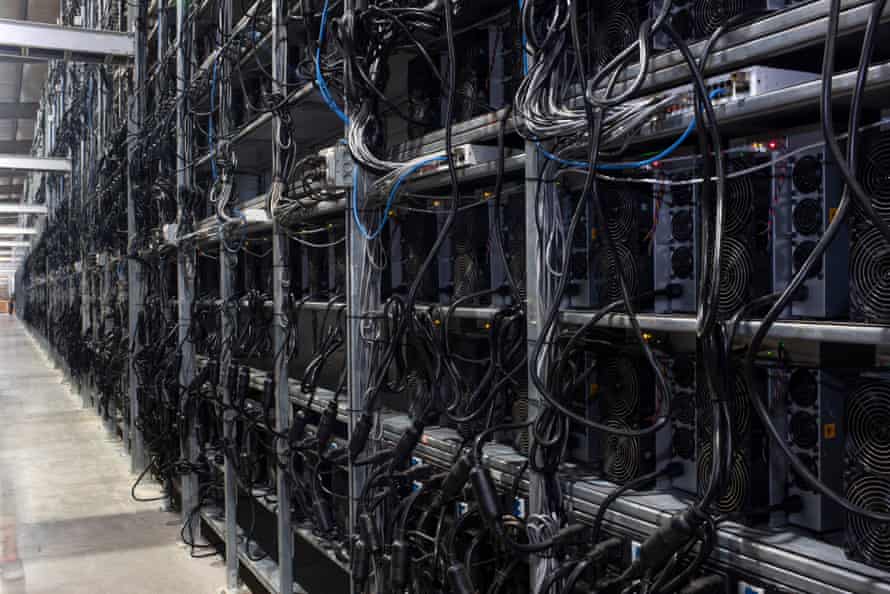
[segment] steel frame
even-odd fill
[[[845,561],[836,549],[807,540],[781,544],[732,526],[721,530],[713,562],[735,564],[748,572],[814,592],[868,591],[889,592],[885,573]],[[709,72],[723,71],[757,62],[764,57],[818,44],[824,35],[828,0],[818,0],[729,31],[715,46]],[[135,81],[146,80],[145,3],[130,3],[131,20],[144,25],[131,34],[39,25],[39,31],[59,33],[53,42],[27,40],[22,56],[50,56],[116,63],[133,61]],[[308,217],[344,213],[346,224],[348,269],[346,311],[366,313],[379,309],[379,287],[366,279],[367,244],[356,229],[346,200],[319,205]],[[189,385],[200,363],[188,338],[195,277],[195,241],[211,241],[217,224],[213,220],[177,244],[179,340],[183,344],[180,383]],[[890,327],[862,324],[780,321],[771,329],[770,338],[884,345],[890,341]],[[682,502],[673,496],[658,495],[617,500],[605,518],[613,530],[635,536],[650,534],[665,516]],[[267,563],[261,571],[265,587],[288,594],[296,587],[291,564],[294,552],[287,473],[277,472],[278,567]],[[347,423],[350,437],[362,406],[369,372],[361,315],[348,316],[348,403],[341,403],[338,417]],[[285,345],[289,287],[289,239],[277,223],[252,226],[251,232],[271,233],[273,240],[273,278],[274,350],[279,353]],[[236,518],[237,486],[234,466],[226,459],[224,523],[205,511],[204,517],[225,541],[227,554],[226,585],[231,592],[239,588],[239,562],[248,565],[239,543]],[[721,122],[749,121],[763,113],[813,104],[818,95],[818,83],[804,83],[784,92],[751,99],[743,105],[717,110]],[[114,278],[110,261],[93,271],[84,256],[80,270],[85,329],[91,324],[98,331],[94,305],[99,305],[99,317],[106,317],[112,305],[108,298]],[[508,171],[526,170],[526,246],[537,246],[535,202],[540,164],[535,144],[526,143],[526,153],[509,158]],[[547,291],[538,291],[540,263],[534,249],[526,250],[526,279],[529,289],[527,337],[529,352],[540,334],[541,313],[549,306]],[[289,379],[285,358],[277,357],[274,369],[277,431],[288,432],[293,404],[310,405]],[[190,191],[194,167],[186,101],[177,104],[177,194]],[[272,61],[275,90],[285,91],[287,32],[284,0],[272,0]],[[640,93],[662,89],[681,80],[687,74],[676,51],[653,58],[651,75]],[[612,485],[596,481],[575,482],[568,497],[579,516],[590,519]],[[0,169],[70,174],[70,159],[0,155]],[[144,293],[141,265],[129,257],[127,265],[131,347],[139,351],[135,328]],[[455,124],[455,144],[494,137],[502,112]],[[690,316],[638,315],[643,328],[668,333],[694,333],[696,321]],[[429,431],[417,451],[445,465],[453,457],[455,445],[444,432]],[[517,466],[516,454],[488,447],[484,461],[495,471],[496,480],[512,482]],[[844,1],[840,27],[843,34],[862,29],[870,5],[863,0]],[[220,302],[227,308],[234,291],[235,258],[220,251]],[[444,147],[443,130],[402,146],[400,156],[434,152]],[[540,477],[531,474],[520,483],[534,513],[546,513]],[[183,522],[193,522],[197,499],[197,477],[182,478]],[[876,64],[869,69],[870,93],[883,93],[890,85],[890,64]],[[177,47],[177,92],[184,95],[191,78],[191,67],[184,45]],[[387,416],[376,425],[390,444],[397,440],[406,419]],[[138,136],[146,106],[143,92],[133,97],[129,135]],[[42,284],[34,283],[30,289],[48,291],[48,315],[62,305],[61,296],[48,289],[66,281],[50,276]],[[135,230],[135,194],[146,189],[130,178],[128,186],[128,229],[132,241]],[[39,115],[58,118],[69,102],[64,86]],[[364,482],[363,472],[353,471],[350,477],[350,525],[355,526],[355,497]],[[48,209],[66,199],[66,185],[48,177]],[[135,427],[130,429],[134,470],[144,467],[142,444]],[[854,78],[849,72],[835,75],[835,97],[849,96]],[[186,0],[176,0],[177,38],[183,39],[188,7]],[[232,31],[232,1],[224,0],[218,30]],[[580,324],[590,319],[589,312],[562,310],[561,323]],[[35,28],[0,19],[0,40],[8,30],[18,36]],[[462,180],[492,176],[494,168],[484,165],[460,173]],[[194,434],[184,435],[181,454],[191,462],[197,449]],[[455,315],[481,319],[494,313],[488,308],[461,308]],[[0,235],[35,235],[39,229],[24,227],[0,227]],[[628,318],[616,313],[601,320],[602,325],[626,329]],[[225,379],[231,360],[219,362],[224,402],[232,402]],[[133,419],[138,415],[135,375],[131,370],[129,386]],[[320,413],[333,395],[318,391],[311,407]],[[230,90],[222,83],[220,114],[231,105]],[[354,176],[359,203],[364,203],[365,176]],[[441,180],[426,178],[411,182],[415,188],[434,188]],[[529,381],[530,416],[534,416],[540,400]],[[234,331],[224,311],[220,326],[224,341]],[[742,322],[739,337],[749,336],[757,329],[757,322]],[[157,26],[159,54],[166,53],[165,27]],[[677,133],[672,127],[646,136],[648,142]],[[23,204],[19,213],[42,214],[47,208]],[[346,0],[346,11],[363,7],[363,0]],[[46,150],[54,147],[53,127],[47,127]],[[224,425],[227,437],[232,435],[232,415],[227,415]],[[532,565],[532,583],[541,581],[540,569]],[[228,118],[221,118],[222,137],[230,131]],[[157,15],[162,24],[167,11],[162,8]],[[84,53],[85,40],[97,42]],[[28,245],[26,241],[1,243]],[[691,47],[697,53],[702,43]]]
[[[134,35],[120,32],[60,26],[33,21],[22,21],[7,19],[0,19],[0,36],[4,48],[15,48],[12,52],[8,49],[0,53],[20,57],[85,62],[96,61],[110,63],[127,63],[134,58],[136,52]]]

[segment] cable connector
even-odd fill
[[[293,421],[290,428],[288,440],[289,444],[293,445],[303,440],[305,436],[306,430],[308,423],[308,418],[303,410],[298,410],[294,415]]]
[[[396,468],[404,468],[409,464],[411,455],[419,442],[424,430],[424,426],[420,421],[415,421],[404,432],[394,448],[392,464]]]
[[[649,570],[658,570],[694,536],[696,528],[703,522],[694,509],[690,509],[674,515],[641,543],[639,556],[622,576],[622,579],[640,579]]]
[[[374,421],[373,417],[370,413],[364,412],[353,429],[352,435],[349,444],[349,449],[350,457],[354,459],[365,449]]]
[[[243,365],[238,372],[237,387],[234,400],[241,402],[247,397],[250,380],[250,369]]]
[[[323,412],[320,419],[316,436],[319,450],[326,450],[333,436],[334,427],[337,417],[338,408],[336,400],[331,400]]]
[[[476,594],[468,571],[464,563],[453,563],[448,569],[447,574],[448,581],[451,587],[451,591],[457,594]]]
[[[682,594],[720,594],[725,591],[724,577],[714,574],[695,579],[679,592]]]
[[[409,548],[408,544],[400,540],[395,540],[391,546],[390,570],[392,586],[394,591],[399,591],[406,587],[408,582],[408,573],[409,565],[408,556]]]
[[[362,539],[358,539],[353,543],[352,554],[352,576],[356,584],[356,590],[363,593],[370,571],[370,564],[368,547]]]
[[[456,497],[464,487],[469,479],[470,472],[473,466],[469,453],[465,453],[460,456],[452,467],[443,482],[440,489],[431,503],[431,509],[437,509]]]
[[[501,511],[497,493],[491,476],[487,469],[481,466],[474,466],[469,474],[473,492],[482,517],[489,529],[496,533],[501,533],[503,526],[501,522]]]
[[[270,376],[267,376],[264,382],[263,399],[264,410],[268,413],[275,410],[275,385],[274,378]]]
[[[359,527],[362,539],[367,545],[368,550],[373,554],[377,554],[381,548],[376,525],[372,516],[367,513],[362,513],[359,517]]]

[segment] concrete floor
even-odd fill
[[[179,516],[162,510],[162,502],[138,503],[131,499],[130,490],[136,477],[129,470],[130,460],[119,440],[110,436],[93,410],[83,408],[81,398],[73,393],[18,320],[5,315],[0,316],[0,572],[0,594],[207,594],[218,592],[225,579],[223,566],[219,558],[192,559],[179,537]],[[137,495],[147,497],[160,494],[156,484],[139,488]]]

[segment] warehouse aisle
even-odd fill
[[[0,594],[211,594],[224,583],[224,570],[218,558],[193,560],[179,539],[178,515],[162,512],[160,503],[137,503],[129,496],[134,477],[129,471],[129,458],[118,440],[110,438],[94,411],[82,408],[80,397],[69,391],[60,371],[53,368],[17,319],[0,315],[0,571]],[[151,485],[139,491],[140,496],[158,495],[158,489]]]

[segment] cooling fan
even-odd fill
[[[847,455],[865,470],[890,477],[890,384],[878,381],[866,381],[848,398],[846,421],[847,443]]]
[[[707,37],[730,18],[749,10],[749,2],[745,0],[695,0],[692,6],[691,15],[693,33],[696,39]]]
[[[753,208],[755,201],[755,186],[750,176],[734,177],[727,182],[724,209],[724,232],[731,234],[739,234],[744,232],[753,214]]]
[[[884,569],[890,569],[890,524],[883,524],[849,513],[846,530],[846,543],[849,556]],[[890,481],[874,475],[862,474],[849,481],[844,492],[851,503],[869,510],[885,514],[890,513]]]
[[[714,503],[715,510],[723,514],[732,513],[740,511],[747,505],[749,498],[749,489],[752,479],[750,466],[745,456],[738,452],[733,455],[729,473],[725,480],[724,488]],[[698,488],[700,494],[704,494],[709,486],[711,473],[712,455],[711,445],[707,443],[700,448],[697,464],[698,468]]]
[[[639,439],[634,437],[630,437],[613,434],[604,434],[602,439],[603,457],[603,472],[607,479],[618,484],[626,483],[639,475],[641,467],[641,449]],[[626,422],[616,419],[609,419],[605,424],[613,428],[623,430],[629,430],[632,428]]]
[[[638,412],[640,400],[640,380],[637,368],[633,360],[627,357],[614,357],[606,360],[599,381],[600,390],[602,395],[602,412],[605,417],[625,419]]]
[[[853,242],[850,259],[850,294],[851,304],[855,312],[867,321],[881,323],[890,323],[890,246],[875,228],[868,228],[858,233]]]
[[[671,230],[673,239],[682,242],[688,242],[693,239],[694,229],[694,219],[692,213],[687,210],[682,210],[673,215],[671,219]]]
[[[616,264],[616,259],[612,257],[612,251],[603,247],[597,251],[595,259],[595,266],[597,282],[599,289],[600,303],[604,304],[618,300],[622,298],[620,283],[618,277],[618,268]],[[626,246],[620,243],[614,243],[614,248],[630,295],[637,295],[639,288],[639,275],[636,261],[631,252]]]
[[[884,220],[890,219],[890,132],[881,132],[871,135],[868,140],[867,148],[863,150],[859,168],[859,178],[866,192],[871,198],[874,209]]]
[[[695,260],[692,248],[685,246],[680,246],[671,253],[671,269],[673,276],[683,279],[687,279],[692,278],[695,270]]]
[[[455,297],[462,297],[478,291],[480,286],[481,276],[481,268],[477,260],[471,244],[462,239],[456,242],[455,249],[455,255],[453,264],[454,280],[454,293]]]
[[[477,227],[472,218],[465,218],[462,223],[462,227],[453,239],[453,278],[454,296],[459,298],[483,290],[483,274],[482,257],[478,250],[480,244]]]
[[[819,204],[814,198],[806,198],[798,202],[794,207],[792,216],[794,227],[798,233],[806,235],[811,235],[819,233],[822,225],[821,209]]]
[[[735,373],[733,380],[731,392],[728,396],[728,406],[733,435],[746,435],[751,425],[751,411],[748,392],[748,386],[743,376]],[[710,404],[709,406],[710,396],[706,387],[700,385],[698,390],[699,408],[701,412],[699,416],[699,425],[704,435],[711,436],[713,424]]]
[[[753,279],[753,263],[750,251],[744,243],[732,237],[724,237],[722,243],[720,277],[718,296],[718,310],[721,316],[727,317],[731,315],[744,305]]]
[[[621,242],[630,241],[633,232],[638,227],[637,212],[640,198],[631,190],[623,186],[603,186],[602,191],[605,207],[606,226],[613,241]]]
[[[529,405],[528,386],[527,379],[523,378],[516,387],[513,397],[512,412],[512,422],[526,422],[529,418]],[[515,434],[514,446],[520,453],[527,455],[529,451],[530,441],[530,430],[526,428]]]
[[[812,240],[807,240],[799,243],[794,247],[792,257],[795,271],[799,270],[816,247],[817,242]],[[817,277],[822,271],[822,257],[814,263],[807,276],[807,278]]]
[[[818,398],[818,385],[816,379],[808,369],[801,368],[794,371],[791,375],[788,382],[788,393],[791,400],[796,406],[807,408],[814,406]]]
[[[639,22],[637,16],[637,7],[634,0],[613,0],[606,3],[597,16],[597,28],[594,41],[594,52],[597,65],[601,67],[605,65],[622,51],[636,40],[639,34]]]

